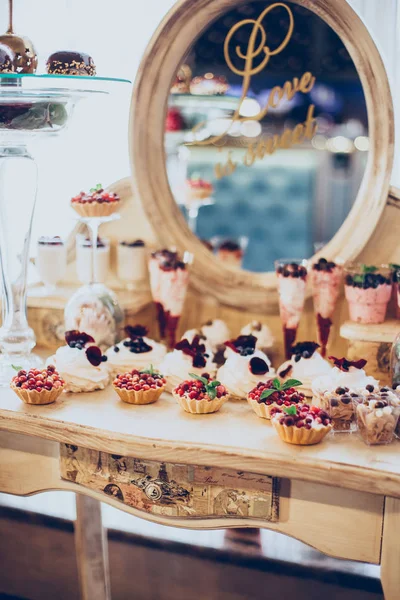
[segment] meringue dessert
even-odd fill
[[[168,353],[159,368],[167,379],[167,391],[171,393],[182,381],[189,379],[190,374],[201,376],[207,374],[212,378],[215,374],[215,366],[212,361],[212,357],[206,352],[206,347],[201,341],[200,336],[195,336],[190,343],[186,338],[177,343],[173,351]]]
[[[367,324],[378,324],[384,322],[387,308],[392,292],[392,283],[389,269],[363,265],[355,265],[346,269],[345,286],[345,296],[348,302],[350,319],[355,322]]]
[[[364,368],[367,362],[364,358],[357,361],[350,361],[344,358],[339,359],[334,357],[328,357],[335,365],[329,374],[317,377],[312,383],[312,391],[314,399],[318,402],[323,402],[325,393],[332,393],[336,388],[341,387],[346,388],[350,393],[363,394],[367,386],[371,386],[376,389],[380,382],[371,376],[367,376]]]
[[[65,382],[65,390],[68,392],[90,392],[96,390],[103,389],[109,384],[109,374],[106,364],[107,358],[95,344],[94,339],[86,333],[75,330],[65,332],[66,346],[60,347],[53,356],[48,359],[46,365],[54,365],[59,374]]]
[[[254,320],[242,328],[239,335],[252,335],[256,337],[256,349],[260,350],[265,353],[273,347],[275,340],[269,327],[259,321]]]
[[[201,332],[206,338],[212,349],[215,354],[222,349],[225,350],[225,341],[230,340],[230,332],[228,327],[224,321],[220,319],[213,319],[205,322],[201,327]]]
[[[127,337],[117,344],[111,347],[105,352],[108,359],[108,367],[111,377],[129,372],[134,369],[139,370],[147,369],[152,365],[157,369],[164,358],[166,354],[166,347],[162,344],[155,341],[147,337],[148,330],[144,327],[140,325],[131,326],[129,325],[124,328]]]
[[[279,303],[280,315],[283,327],[285,352],[285,356],[288,360],[291,355],[291,349],[295,341],[298,327],[304,306],[306,289],[307,274],[306,261],[294,261],[290,262],[280,261],[276,261],[276,270],[278,282]]]
[[[324,258],[320,258],[317,262],[313,264],[310,275],[313,296],[314,310],[316,314],[318,341],[321,347],[321,354],[325,358],[330,331],[332,324],[332,319],[340,292],[341,288],[343,271],[342,267],[332,261],[328,261]]]
[[[332,367],[329,362],[324,359],[318,351],[320,345],[314,342],[298,342],[292,349],[292,354],[291,359],[282,364],[277,371],[278,375],[282,381],[292,378],[300,380],[302,383],[299,389],[306,397],[310,398],[313,396],[312,387],[312,383],[318,376],[328,375],[332,371]]]
[[[256,337],[251,335],[249,336],[239,336],[238,338],[225,342],[226,350],[226,362],[218,369],[217,378],[226,388],[233,399],[246,399],[248,393],[260,382],[265,382],[276,377],[275,371],[272,367],[269,358],[261,351],[256,349]]]

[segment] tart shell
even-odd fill
[[[277,406],[275,403],[268,405],[265,403],[259,403],[255,400],[248,397],[247,396],[247,400],[249,404],[252,409],[257,415],[258,417],[271,420],[271,410]]]
[[[228,399],[228,394],[219,398],[215,398],[214,400],[208,400],[204,399],[200,400],[193,399],[177,394],[174,391],[172,394],[180,406],[187,412],[193,414],[207,414],[217,412]]]
[[[10,387],[24,403],[32,405],[44,405],[54,403],[64,390],[66,385],[60,387],[49,390],[42,389],[40,392],[36,390],[21,389],[13,384],[11,384]]]
[[[319,443],[329,433],[332,428],[332,425],[328,425],[317,429],[311,428],[312,429],[299,428],[292,426],[281,425],[277,420],[273,419],[272,424],[282,440],[288,443],[296,445],[313,445]]]
[[[189,200],[202,200],[210,197],[213,191],[214,190],[210,187],[211,188],[189,188],[188,195]]]
[[[165,386],[154,389],[136,391],[134,390],[128,390],[124,388],[119,388],[113,385],[114,389],[122,401],[129,404],[140,405],[144,405],[153,403],[157,401],[161,395],[165,390]]]
[[[116,201],[112,202],[105,202],[101,203],[97,202],[74,202],[70,204],[76,212],[82,217],[105,217],[109,216],[113,214],[119,209],[120,201]]]

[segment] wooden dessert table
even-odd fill
[[[103,391],[85,394],[65,394],[54,404],[46,406],[26,406],[8,389],[0,389],[0,491],[18,495],[27,495],[49,490],[69,490],[77,493],[76,545],[82,594],[83,598],[101,600],[110,597],[107,569],[106,546],[101,525],[100,500],[140,517],[172,526],[191,528],[264,527],[292,536],[331,556],[381,565],[381,577],[386,600],[398,600],[400,585],[400,553],[398,541],[400,534],[400,442],[378,447],[368,447],[355,435],[331,435],[319,445],[307,447],[290,446],[280,440],[269,423],[257,417],[245,402],[228,402],[217,414],[196,416],[184,413],[167,393],[156,404],[144,406],[125,405],[109,388]]]

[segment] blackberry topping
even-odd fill
[[[346,389],[342,387],[338,387],[337,389],[336,387],[335,393],[339,395],[343,395],[346,394]]]
[[[279,266],[277,269],[277,273],[283,277],[287,277],[300,278],[305,280],[307,276],[307,269],[303,266],[296,263],[289,263]]]
[[[232,252],[241,250],[240,246],[237,242],[229,240],[224,241],[219,247],[219,250],[231,251]]]
[[[132,353],[138,354],[143,353],[150,352],[153,348],[145,342],[142,337],[138,337],[136,338],[128,341],[127,347],[128,346],[129,347],[129,351]]]
[[[392,285],[391,276],[386,277],[378,272],[378,267],[373,266],[361,265],[361,272],[356,274],[347,274],[345,278],[345,284],[348,286],[364,289],[372,288],[375,289],[382,285]]]
[[[298,362],[301,358],[308,359],[312,357],[315,352],[320,346],[320,345],[314,342],[300,342],[293,346],[291,351],[294,356],[295,362]]]
[[[313,270],[319,271],[323,271],[332,272],[335,267],[336,267],[336,263],[332,261],[328,261],[328,260],[324,258],[320,258],[317,262],[313,264]]]
[[[65,333],[65,339],[68,346],[72,348],[76,348],[81,349],[88,343],[94,343],[95,341],[93,337],[89,335],[84,332],[80,332],[77,330],[70,330]]]
[[[144,241],[139,239],[130,242],[128,241],[121,241],[120,244],[122,246],[131,247],[129,248],[136,247],[144,247],[145,245]]]
[[[283,378],[287,377],[287,376],[291,371],[293,367],[289,364],[286,368],[279,373],[279,376]]]
[[[225,345],[231,349],[242,356],[249,356],[253,354],[255,350],[257,339],[254,335],[242,335],[237,338],[226,342],[225,341]]]
[[[268,364],[262,359],[258,357],[254,357],[250,360],[249,367],[249,368],[252,374],[257,375],[262,375],[266,374],[269,370]]]

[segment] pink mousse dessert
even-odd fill
[[[295,341],[297,331],[304,305],[305,300],[307,273],[306,260],[288,261],[284,261],[280,260],[275,262],[278,281],[279,304],[281,320],[283,325],[285,354],[287,360],[291,355],[291,349]]]
[[[177,252],[164,249],[152,253],[149,263],[150,284],[154,302],[156,306],[161,338],[166,338],[169,346],[174,348],[176,341],[176,332],[180,316],[182,312],[187,290],[189,278],[189,273],[188,269],[191,256],[186,252],[183,260],[179,257]]]
[[[321,257],[317,262],[313,264],[310,274],[312,288],[314,307],[317,320],[317,325],[318,341],[321,347],[321,352],[322,356],[326,356],[326,350],[332,323],[332,318],[340,292],[343,272],[342,267],[331,261]]]
[[[355,322],[367,324],[375,324],[382,323],[385,319],[387,307],[392,291],[392,283],[389,269],[383,267],[379,268],[374,266],[358,265],[354,265],[345,269],[346,274],[345,279],[345,295],[348,302],[350,319]]]

